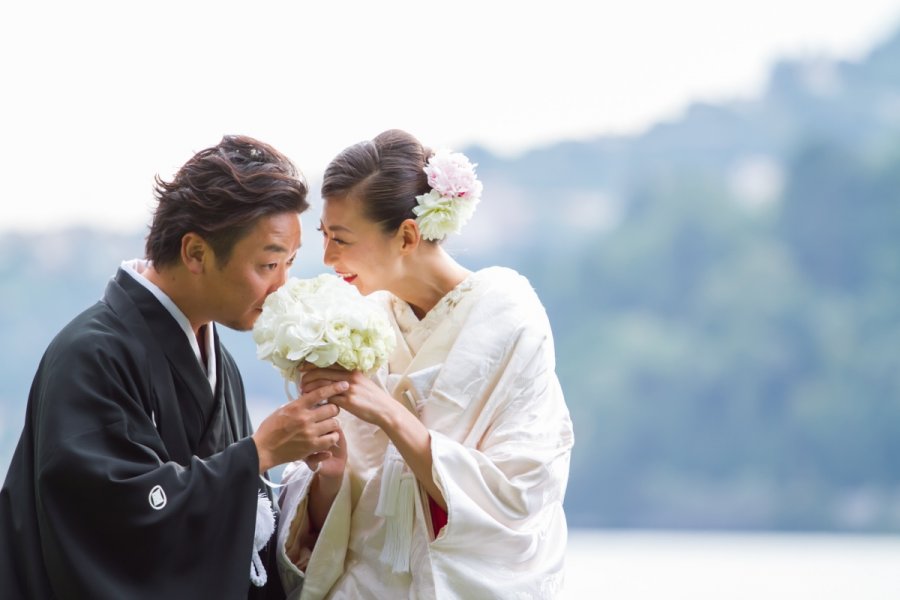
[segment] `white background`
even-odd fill
[[[492,2],[481,0],[374,2],[251,2],[168,0],[140,3],[86,1],[78,2],[9,2],[0,12],[0,177],[0,229],[51,229],[76,224],[137,232],[150,219],[153,175],[168,176],[195,151],[216,143],[224,133],[245,133],[269,142],[290,156],[315,184],[326,164],[342,148],[392,127],[405,128],[430,146],[458,148],[476,142],[507,156],[555,140],[639,132],[654,122],[675,118],[689,102],[751,97],[764,89],[769,68],[779,58],[824,57],[856,60],[900,26],[900,7],[890,0],[825,3],[809,0],[758,0],[746,2],[635,0],[625,3],[595,3],[572,0],[545,2]]]

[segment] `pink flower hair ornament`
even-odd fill
[[[445,150],[436,152],[428,161],[424,169],[431,189],[428,193],[416,196],[418,205],[413,209],[422,237],[428,240],[442,240],[450,233],[458,233],[473,215],[480,198],[483,186],[475,174],[475,167],[464,154]]]

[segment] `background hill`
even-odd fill
[[[477,217],[449,248],[470,268],[505,263],[528,276],[545,302],[555,331],[559,372],[577,430],[567,506],[571,526],[900,531],[900,265],[900,35],[885,40],[858,64],[819,60],[783,62],[773,68],[767,90],[758,98],[714,105],[697,103],[676,121],[660,124],[641,135],[562,143],[504,159],[477,147],[466,150],[478,164],[486,192]],[[97,298],[121,259],[142,255],[142,231],[128,237],[85,229],[45,234],[3,234],[0,241],[0,474],[4,473],[20,430],[29,383],[44,348],[61,325]],[[226,332],[226,341],[240,364],[258,418],[283,400],[277,372],[256,359],[249,335]],[[313,244],[319,201],[305,220],[306,244],[293,274],[302,277],[324,271]]]

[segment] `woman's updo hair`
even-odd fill
[[[362,203],[364,217],[379,225],[385,233],[395,232],[404,220],[417,218],[412,209],[417,206],[416,196],[428,193],[430,189],[424,168],[432,153],[430,149],[426,148],[413,136],[401,130],[393,129],[382,133],[370,141],[360,142],[343,150],[327,167],[324,175],[321,193],[324,200],[344,198],[352,195]]]

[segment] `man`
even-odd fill
[[[251,585],[251,558],[259,566],[254,539],[262,474],[274,466],[327,450],[337,443],[337,407],[320,401],[345,389],[334,385],[305,395],[277,410],[252,431],[241,378],[234,360],[220,343],[213,322],[240,330],[251,329],[267,296],[283,284],[301,241],[300,213],[307,208],[307,186],[291,162],[271,147],[247,137],[226,137],[216,146],[199,152],[168,182],[157,179],[157,207],[145,246],[148,260],[126,261],[109,283],[102,299],[67,325],[50,344],[37,370],[29,397],[25,425],[0,496],[0,593],[5,598],[99,598],[132,599],[284,597],[273,561],[267,574],[254,570],[256,585]]]

